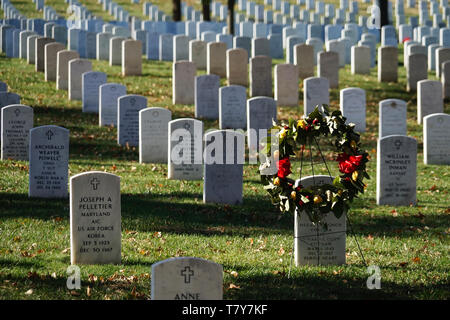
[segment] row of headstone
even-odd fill
[[[120,177],[109,173],[92,171],[74,175],[70,180],[70,215],[71,263],[76,265],[81,264],[121,264],[121,206]],[[152,265],[151,298],[155,300],[221,300],[223,293],[223,270],[222,266],[211,261],[192,257],[180,257],[165,260]]]

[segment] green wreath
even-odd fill
[[[331,210],[337,218],[349,210],[350,204],[359,193],[363,193],[366,186],[363,182],[364,178],[370,179],[366,169],[366,164],[369,160],[368,153],[360,148],[360,135],[354,131],[355,124],[346,124],[346,118],[342,116],[341,111],[334,111],[330,114],[327,106],[322,106],[322,113],[318,107],[306,117],[297,121],[290,119],[288,125],[274,125],[271,130],[275,130],[275,134],[267,138],[263,152],[267,157],[266,162],[260,165],[260,175],[265,188],[269,193],[273,204],[279,207],[282,212],[293,212],[297,209],[306,212],[311,222],[322,224],[325,217]],[[340,175],[335,178],[331,184],[325,184],[306,187],[295,185],[295,181],[287,177],[291,172],[290,156],[295,155],[295,151],[301,151],[302,157],[305,146],[316,143],[318,147],[317,139],[321,136],[334,137],[333,144],[339,154],[336,159],[339,164]],[[263,172],[276,161],[277,172],[273,174],[267,174]],[[275,140],[278,144],[278,151],[273,148]]]

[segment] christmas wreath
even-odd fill
[[[297,121],[290,119],[288,125],[284,124],[280,125],[274,124],[271,132],[277,132],[267,138],[263,152],[267,157],[266,161],[260,165],[261,179],[271,198],[273,204],[279,207],[282,212],[293,212],[297,209],[306,213],[313,224],[322,223],[325,216],[331,211],[338,218],[349,209],[349,205],[358,194],[363,193],[366,186],[363,182],[364,178],[370,178],[366,170],[366,164],[369,160],[368,153],[360,148],[360,135],[354,131],[355,124],[346,124],[346,118],[342,116],[341,111],[334,111],[330,114],[327,106],[322,106],[320,112],[318,107],[307,116]],[[339,170],[341,174],[336,177],[331,184],[325,184],[306,187],[296,184],[294,180],[287,177],[292,173],[290,157],[300,151],[303,160],[303,152],[307,146],[311,153],[311,145],[315,144],[319,147],[318,141],[319,137],[331,137],[333,146],[338,154],[335,160],[339,163]],[[274,161],[276,165],[276,174],[267,174],[266,169],[272,166]],[[302,166],[299,171],[301,176]],[[322,160],[326,163],[322,154]]]

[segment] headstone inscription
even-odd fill
[[[71,250],[71,265],[84,264],[120,264],[121,260],[121,210],[120,177],[114,174],[96,171],[91,171],[78,174],[70,178],[70,228]]]

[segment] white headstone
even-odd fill
[[[121,210],[120,177],[109,173],[93,171],[78,174],[70,178],[70,227],[71,249],[71,264],[75,265],[80,264],[120,264],[121,260]]]
[[[223,296],[223,270],[222,266],[211,261],[193,257],[180,257],[176,258],[172,258],[156,263],[152,265],[151,294],[151,300],[222,300]]]
[[[347,88],[340,91],[340,109],[343,116],[347,118],[346,123],[355,123],[355,131],[360,132],[365,132],[366,126],[366,95],[365,90],[358,88]]]
[[[244,134],[237,131],[229,130],[217,130],[205,134],[204,182],[203,189],[203,201],[206,203],[217,203],[234,205],[242,203],[243,185],[243,168],[245,152],[245,138]]]
[[[147,107],[147,98],[139,95],[128,94],[117,99],[117,107],[118,105],[117,114],[117,140],[119,145],[124,146],[139,146],[139,111]]]
[[[47,125],[34,128],[30,130],[30,149],[29,153],[30,157],[29,164],[29,197],[50,198],[66,198],[68,195],[68,172],[69,150],[69,130],[62,127],[51,125]]]
[[[172,119],[172,114],[170,110],[163,108],[154,107],[150,108],[146,108],[139,111],[139,163],[167,163],[168,157],[168,124]]]
[[[427,164],[450,165],[450,145],[449,141],[450,133],[450,115],[442,113],[429,114],[423,118],[423,139],[424,159],[424,163]]]
[[[31,107],[17,104],[13,104],[1,108],[1,159],[3,160],[10,159],[28,161],[29,159],[29,130],[33,128],[34,121],[33,110]]]
[[[82,74],[82,112],[88,112],[99,113],[99,87],[107,82],[107,75],[102,72],[90,71]]]
[[[169,121],[169,130],[168,143],[169,147],[168,152],[168,178],[176,180],[201,180],[203,176],[203,151],[203,124],[200,120],[185,118]]]
[[[377,161],[377,205],[407,206],[416,204],[416,187],[417,165],[417,142],[414,138],[403,135],[392,135],[383,137],[378,140]]]
[[[294,251],[296,266],[303,265],[341,265],[346,263],[346,214],[343,214],[337,219],[333,212],[328,212],[323,222],[327,224],[327,228],[325,231],[322,226],[313,224],[309,219],[308,215],[304,211],[299,212],[295,210],[294,233],[295,240]],[[333,177],[321,175],[309,176],[296,181],[296,186],[301,185],[305,188],[315,185],[332,184]]]
[[[115,83],[107,83],[99,86],[99,126],[117,126],[118,98],[126,95],[126,87],[123,85]]]
[[[406,119],[407,115],[407,106],[405,101],[397,99],[388,99],[380,101],[379,106],[379,137],[381,138],[390,135],[406,135],[407,129]]]

